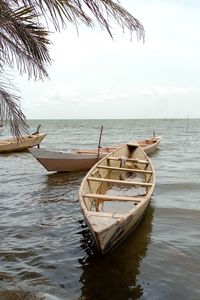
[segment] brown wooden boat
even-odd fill
[[[28,148],[36,146],[40,144],[47,134],[43,134],[37,133],[35,134],[27,135],[20,138],[21,139],[13,138],[12,138],[0,140],[0,152],[1,154],[6,153],[21,151],[28,149]]]
[[[112,250],[122,242],[127,237],[140,221],[144,214],[153,192],[155,184],[155,172],[152,163],[147,155],[137,143],[128,143],[115,150],[96,163],[86,175],[81,184],[79,191],[79,200],[82,211],[87,224],[91,232],[98,250],[102,255]]]
[[[97,161],[105,156],[117,148],[117,145],[112,147],[108,147],[100,148],[98,153],[98,149],[86,150],[78,150],[70,152],[57,151],[49,150],[42,148],[39,149],[35,148],[29,149],[30,153],[42,164],[47,171],[64,172],[81,171],[85,170],[89,170]],[[142,147],[145,152],[149,155],[156,151],[160,142],[161,137],[155,137],[147,139],[136,141]]]

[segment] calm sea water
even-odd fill
[[[42,124],[41,131],[49,133],[40,147],[60,150],[97,147],[101,125],[104,126],[102,145],[111,145],[152,136],[153,131],[162,137],[160,148],[151,158],[155,168],[157,177],[155,190],[149,207],[145,216],[136,229],[122,245],[112,253],[102,257],[97,254],[90,238],[90,234],[81,213],[78,201],[78,191],[85,172],[55,174],[47,172],[30,153],[26,152],[0,156],[0,300],[58,299],[67,300],[95,300],[158,299],[180,299],[195,300],[200,299],[200,156],[200,120],[190,120],[188,129],[186,133],[186,120],[49,120],[29,121],[31,131],[35,131],[38,124]]]

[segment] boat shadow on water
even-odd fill
[[[82,259],[78,259],[83,272],[80,278],[82,285],[81,291],[82,291],[81,299],[139,299],[143,294],[143,285],[148,284],[140,280],[140,269],[142,260],[147,254],[148,245],[150,244],[151,240],[152,224],[154,209],[150,203],[143,218],[135,229],[125,241],[116,249],[112,252],[102,257],[97,251],[95,245],[92,241],[91,234],[83,220],[80,222],[82,230],[78,233],[81,234],[81,246],[87,255]]]

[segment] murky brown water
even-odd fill
[[[42,121],[42,129],[49,133],[41,146],[53,149],[62,149],[89,148],[97,146],[101,124],[104,126],[102,145],[114,144],[151,136],[153,131],[162,136],[160,148],[152,157],[157,177],[155,191],[150,205],[144,218],[134,232],[118,249],[104,257],[98,255],[90,238],[90,234],[85,224],[78,202],[78,190],[85,172],[56,174],[48,173],[28,152],[8,155],[0,155],[0,300],[30,300],[34,299],[91,300],[113,299],[117,300],[134,299],[180,299],[195,300],[200,299],[200,253],[199,249],[200,209],[200,120],[189,120],[189,133],[186,133],[186,120],[118,120],[52,121]],[[33,132],[41,121],[30,121]]]

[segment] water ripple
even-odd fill
[[[199,282],[200,278],[199,259],[199,212],[200,208],[199,187],[200,170],[198,166],[200,133],[198,129],[200,124],[198,120],[191,120],[190,126],[191,132],[185,133],[185,120],[60,120],[42,120],[43,129],[49,133],[43,143],[43,147],[65,150],[80,148],[97,147],[101,124],[105,125],[101,144],[107,146],[142,138],[151,135],[153,131],[162,136],[160,148],[151,158],[156,170],[156,188],[146,215],[133,233],[119,248],[105,257],[99,256],[81,212],[78,200],[78,189],[86,172],[66,173],[56,174],[47,172],[28,152],[6,155],[0,155],[0,199],[0,259],[1,267],[0,278],[1,282],[0,299],[5,300],[76,300],[85,299],[90,300],[113,299],[117,300],[126,299],[169,299],[173,300],[182,299],[199,299]],[[34,129],[38,124],[38,120],[29,122]]]

